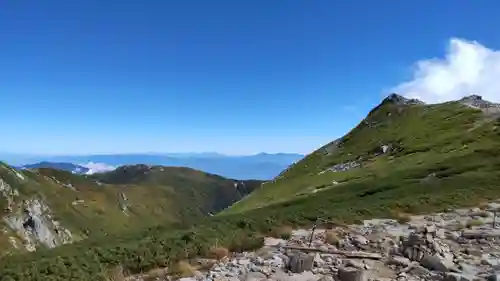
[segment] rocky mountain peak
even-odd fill
[[[482,96],[476,94],[472,94],[470,95],[465,97],[459,100],[459,102],[467,106],[484,110],[492,111],[495,111],[491,113],[499,113],[497,112],[500,108],[500,104],[491,102],[486,100],[483,100]]]
[[[470,95],[465,97],[460,100],[464,101],[483,101],[482,96],[476,94],[472,94]]]
[[[425,104],[425,103],[417,99],[410,99],[402,96],[396,93],[392,93],[384,99],[382,103],[392,103],[398,105],[408,105]]]

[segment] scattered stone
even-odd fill
[[[213,261],[214,265],[184,281],[258,281],[262,280],[285,281],[420,281],[428,280],[443,281],[474,281],[479,280],[500,281],[500,230],[492,227],[493,216],[484,216],[484,210],[458,209],[436,214],[421,216],[409,216],[409,221],[403,224],[391,219],[371,219],[357,225],[337,226],[330,230],[316,229],[310,246],[311,229],[297,229],[293,231],[290,239],[265,238],[265,247],[255,252],[232,254],[220,261]],[[463,229],[464,225],[475,217],[484,220],[484,224],[468,229]],[[333,232],[336,239],[331,244]]]

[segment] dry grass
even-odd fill
[[[282,226],[273,229],[270,234],[270,236],[287,240],[291,238],[292,234],[293,228],[289,226]]]
[[[484,210],[488,209],[489,205],[489,202],[483,202],[479,203],[478,207],[482,210]]]
[[[198,259],[196,269],[202,271],[207,271],[211,269],[216,263],[216,260],[208,259]]]
[[[169,271],[168,272],[168,268],[159,268],[151,270],[145,274],[144,279],[146,281],[151,281],[160,279],[168,275]]]
[[[326,243],[331,244],[329,245],[339,246],[340,243],[340,239],[337,233],[338,232],[336,232],[332,230],[327,230],[325,233],[325,239]]]
[[[196,270],[192,265],[185,261],[179,261],[171,266],[168,270],[168,275],[170,275],[181,278],[184,277],[191,277],[195,275],[196,271]]]
[[[323,224],[323,227],[327,229],[342,228],[347,228],[348,226],[345,222],[336,220],[332,220]]]
[[[123,281],[125,280],[125,276],[123,268],[121,265],[117,265],[107,271],[108,281]]]
[[[220,260],[229,255],[229,251],[227,248],[221,247],[213,247],[209,252],[209,257],[215,259]]]
[[[405,224],[411,221],[411,215],[407,213],[399,211],[393,211],[391,213],[393,217],[396,221],[401,224]]]

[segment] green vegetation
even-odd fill
[[[73,241],[93,237],[101,237],[107,235],[140,229],[149,226],[162,224],[181,223],[185,224],[211,213],[216,213],[244,196],[260,185],[260,181],[238,181],[238,187],[234,185],[236,181],[186,168],[166,167],[151,167],[140,165],[122,167],[113,172],[89,176],[74,175],[68,172],[51,169],[44,169],[17,171],[4,164],[0,164],[0,178],[4,187],[10,187],[0,192],[0,215],[4,218],[17,218],[25,221],[24,209],[27,205],[24,200],[38,200],[48,207],[44,214],[44,219],[49,228],[53,228],[50,220],[56,221],[71,232]],[[0,256],[24,250],[21,234],[0,222],[6,231],[0,234]],[[9,240],[17,239],[18,248],[14,247]]]
[[[488,119],[478,110],[472,109],[455,102],[437,105],[402,105],[386,99],[382,104],[370,112],[367,118],[343,138],[316,151],[286,171],[275,181],[267,183],[230,208],[213,217],[195,217],[192,222],[181,225],[169,225],[130,232],[120,236],[110,235],[99,238],[91,238],[78,243],[28,255],[18,255],[0,260],[1,280],[106,280],[109,269],[121,266],[125,272],[133,274],[177,264],[196,256],[211,256],[216,248],[224,247],[231,251],[242,251],[259,247],[263,241],[262,235],[286,236],[290,226],[310,226],[320,217],[339,224],[350,223],[373,217],[392,217],[403,222],[408,221],[408,214],[441,211],[450,208],[475,205],[500,197],[498,183],[500,179],[500,122],[495,119]],[[344,171],[332,172],[327,170],[335,165],[355,161],[361,166]],[[116,179],[110,175],[101,178],[102,182],[115,183]],[[335,244],[338,236],[333,232],[328,239]],[[155,186],[156,178],[149,177],[151,186]],[[193,192],[203,188],[201,183]],[[385,144],[392,149],[384,151]]]

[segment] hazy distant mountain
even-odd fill
[[[264,180],[273,178],[290,165],[295,162],[303,158],[304,155],[288,153],[278,153],[274,154],[260,153],[255,155],[241,156],[229,156],[211,152],[209,153],[176,153],[154,154],[121,154],[99,155],[86,155],[48,156],[36,156],[22,155],[18,156],[11,154],[6,157],[0,155],[2,160],[12,165],[21,166],[40,162],[63,163],[71,163],[78,166],[89,168],[94,170],[103,168],[103,171],[108,171],[118,166],[140,164],[182,167],[187,167],[219,175],[230,178],[243,179],[255,179]]]
[[[89,173],[90,169],[86,167],[69,163],[52,162],[42,161],[44,162],[39,162],[37,163],[24,165],[16,167],[16,168],[25,169],[30,169],[49,168],[66,171],[75,174],[84,174]]]

